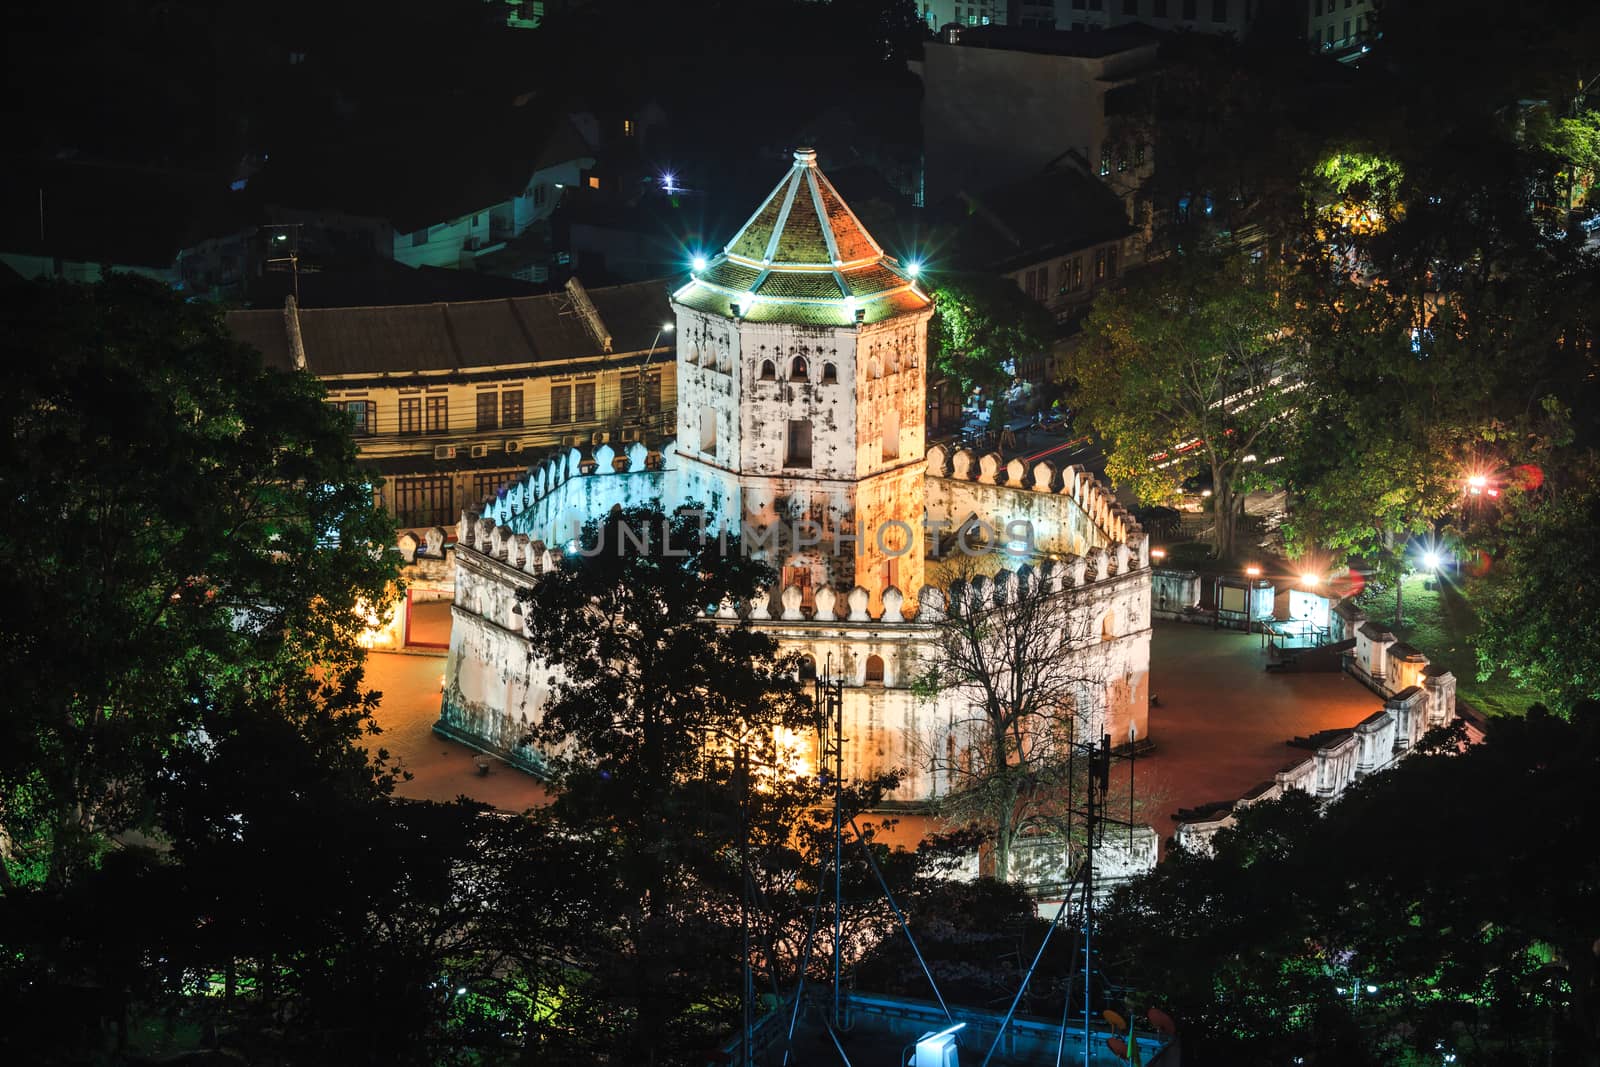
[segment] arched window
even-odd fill
[[[838,378],[836,365],[830,361],[823,364],[821,381],[826,384],[836,383]]]
[[[795,356],[792,362],[790,375],[793,380],[808,380],[808,365],[806,359],[800,356]]]
[[[876,655],[870,655],[866,658],[864,682],[868,685],[876,685],[880,686],[884,684],[885,668],[883,659]]]
[[[880,361],[874,356],[869,362],[868,375],[869,380],[879,380],[882,376],[882,367]]]
[[[799,680],[803,682],[814,681],[817,677],[817,668],[815,659],[809,655],[802,655],[800,659],[798,673]]]
[[[774,362],[771,359],[762,361],[760,375],[760,380],[767,381],[775,380],[776,376],[776,370]]]
[[[1108,611],[1102,620],[1102,641],[1108,641],[1113,640],[1116,636],[1116,620],[1114,611]]]

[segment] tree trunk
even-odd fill
[[[1002,801],[996,814],[995,877],[997,881],[1009,881],[1009,874],[1015,802],[1014,791],[1009,781],[1009,748],[1006,729],[993,719],[994,764],[1000,774],[1006,776],[1007,785],[1002,791]]]
[[[1219,560],[1231,558],[1235,545],[1235,494],[1222,477],[1220,468],[1213,465],[1213,495],[1214,544]]]

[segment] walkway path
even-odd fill
[[[479,776],[475,762],[478,753],[464,745],[438,737],[431,729],[439,714],[441,680],[445,663],[444,657],[374,652],[368,655],[366,683],[383,695],[375,718],[383,733],[366,740],[369,748],[383,748],[415,777],[398,785],[395,793],[402,797],[450,802],[461,794],[508,811],[519,811],[546,803],[547,792],[537,780],[491,756],[489,775]]]
[[[1327,729],[1352,727],[1383,706],[1382,699],[1343,673],[1266,673],[1259,636],[1186,624],[1157,622],[1152,640],[1151,691],[1161,704],[1150,712],[1150,734],[1156,745],[1156,753],[1136,765],[1137,794],[1149,798],[1144,817],[1164,839],[1176,828],[1173,812],[1215,801],[1233,800],[1308,754],[1284,745],[1290,738]]]

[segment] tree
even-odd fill
[[[151,788],[170,754],[219,728],[213,710],[237,705],[228,693],[268,694],[313,669],[335,679],[359,664],[366,606],[384,602],[396,573],[390,520],[375,506],[371,479],[359,469],[346,421],[323,402],[323,387],[308,375],[265,370],[256,352],[230,339],[215,309],[186,303],[152,282],[118,276],[89,288],[57,283],[10,286],[0,296],[0,322],[17,357],[0,402],[9,433],[0,448],[0,490],[11,507],[0,540],[0,642],[13,696],[0,739],[0,825],[6,846],[0,888],[24,875],[61,884],[95,857],[113,833],[154,827]],[[359,736],[360,715],[344,721],[347,737]]]
[[[1259,271],[1241,256],[1189,252],[1133,277],[1125,289],[1103,294],[1094,304],[1083,339],[1068,367],[1068,381],[1086,418],[1108,444],[1106,471],[1116,484],[1130,486],[1147,505],[1169,500],[1186,478],[1202,472],[1210,475],[1215,546],[1220,556],[1231,556],[1246,494],[1253,487],[1295,402],[1292,387],[1301,362],[1301,343],[1287,333],[1287,320],[1276,298],[1262,286]]]
[[[1070,742],[1099,740],[1098,715],[1105,681],[1085,662],[1099,635],[1089,606],[1069,592],[1052,591],[1047,574],[1026,568],[986,575],[974,556],[956,557],[943,596],[946,605],[935,626],[933,649],[915,685],[921,695],[952,707],[952,721],[922,740],[920,754],[931,772],[950,784],[938,807],[947,821],[977,826],[993,850],[995,879],[1005,881],[1013,875],[1012,860],[1019,841],[1042,832],[1064,836],[1071,821],[1075,765],[1080,788],[1087,775],[1081,761],[1074,762]]]
[[[1600,662],[1592,638],[1600,629],[1593,584],[1600,567],[1600,549],[1590,531],[1600,510],[1600,458],[1591,453],[1570,470],[1556,472],[1535,491],[1508,494],[1496,533],[1501,547],[1480,584],[1477,608],[1481,624],[1476,639],[1478,661],[1484,675],[1500,670],[1537,692],[1549,694],[1560,709],[1568,709],[1583,701],[1600,700]]]
[[[1018,361],[1039,355],[1050,347],[1054,330],[1048,311],[1025,295],[1011,279],[994,275],[943,275],[933,292],[936,314],[930,329],[931,361],[938,370],[958,380],[963,394],[980,387],[989,403],[991,429],[1004,422],[1006,409],[1001,397],[1016,376]]]
[[[1102,940],[1108,971],[1170,1003],[1184,1034],[1185,1053],[1219,1061],[1355,1063],[1436,1062],[1441,1050],[1469,1063],[1600,1062],[1593,914],[1600,901],[1600,860],[1571,846],[1592,837],[1599,799],[1593,770],[1600,753],[1600,706],[1589,703],[1564,721],[1536,704],[1526,716],[1491,719],[1482,744],[1466,745],[1460,723],[1435,731],[1395,768],[1366,778],[1324,811],[1301,791],[1239,810],[1237,826],[1217,834],[1212,856],[1181,852],[1115,895]],[[1460,797],[1496,797],[1462,819]],[[1397,811],[1407,812],[1408,831],[1394,832]],[[1511,881],[1530,888],[1508,894]]]
[[[554,815],[586,840],[609,839],[618,853],[612,877],[626,906],[617,920],[622,946],[607,973],[619,1015],[632,1020],[627,1044],[660,1057],[707,1040],[706,1027],[723,1019],[690,1011],[711,996],[725,1009],[737,952],[737,913],[743,878],[727,852],[739,838],[728,817],[744,790],[727,757],[744,752],[753,764],[766,767],[766,789],[785,790],[791,777],[778,728],[812,729],[810,703],[798,680],[796,665],[779,656],[775,640],[744,622],[708,619],[708,610],[724,602],[744,604],[775,580],[767,565],[725,551],[693,512],[642,507],[617,510],[585,527],[581,548],[518,594],[529,633],[530,669],[550,675],[549,694],[534,736],[551,755],[559,790]]]

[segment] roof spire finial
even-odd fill
[[[796,147],[794,154],[794,158],[797,164],[803,164],[810,167],[815,167],[816,163],[816,153],[814,148],[807,146]]]

